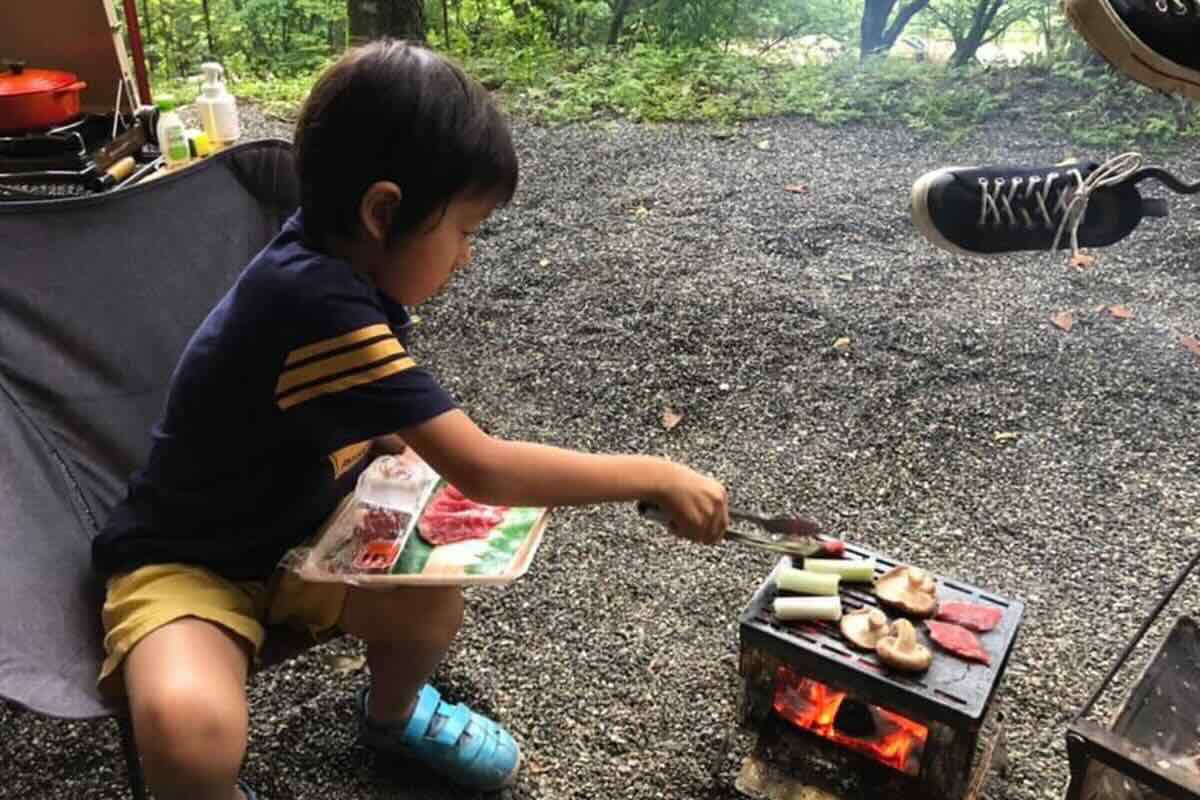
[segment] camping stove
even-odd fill
[[[1155,608],[1067,730],[1067,747],[1071,776],[1065,797],[1071,800],[1200,800],[1200,626],[1195,619],[1184,614],[1177,619],[1106,728],[1086,716],[1109,688],[1118,673],[1132,664],[1131,655],[1200,558],[1199,551]]]
[[[749,796],[776,796],[802,784],[843,798],[904,798],[908,800],[957,800],[976,796],[1003,736],[1001,715],[992,706],[1022,618],[1024,604],[948,578],[936,577],[939,600],[971,602],[1004,610],[999,626],[978,637],[991,656],[990,665],[966,662],[935,647],[917,621],[918,637],[935,652],[933,664],[926,672],[908,675],[885,668],[874,654],[850,648],[835,622],[780,622],[771,611],[776,589],[773,572],[758,589],[740,620],[741,725],[759,733],[754,753],[744,762],[737,788]],[[843,612],[879,605],[869,584],[841,583]],[[858,547],[847,546],[846,558],[875,558],[877,575],[903,563]],[[789,557],[782,558],[775,569],[793,565]]]
[[[105,172],[124,160],[132,158],[136,166],[154,157],[145,147],[152,138],[149,134],[152,108],[138,113],[131,121],[115,119],[115,114],[85,114],[61,126],[47,130],[0,133],[0,199],[35,199],[90,194],[109,190],[121,182]]]

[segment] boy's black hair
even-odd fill
[[[294,141],[306,235],[319,246],[332,234],[348,237],[358,234],[359,205],[366,190],[376,181],[394,181],[401,189],[401,199],[392,221],[389,243],[409,232],[432,215],[442,213],[453,199],[463,196],[493,196],[501,206],[512,199],[518,180],[518,165],[508,126],[485,89],[456,65],[419,43],[383,39],[349,50],[317,80],[305,103],[295,129]]]

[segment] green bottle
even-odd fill
[[[190,150],[183,121],[175,111],[176,101],[172,96],[162,96],[156,103],[160,113],[156,129],[159,148],[164,157],[167,167],[172,167],[186,164],[190,158]]]

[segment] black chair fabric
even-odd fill
[[[248,262],[275,234],[299,202],[290,146],[284,141],[261,140],[228,149],[193,167],[123,190],[83,198],[21,203],[0,203],[0,697],[46,715],[83,719],[110,714],[93,686],[102,654],[99,615],[102,587],[90,569],[90,541],[123,491],[129,474],[144,459],[175,363],[194,330]]]

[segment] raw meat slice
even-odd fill
[[[485,538],[503,519],[507,507],[479,504],[466,498],[454,486],[447,486],[431,501],[418,523],[420,537],[434,547],[468,540]]]
[[[444,512],[428,512],[422,517],[419,527],[422,537],[432,545],[436,546],[454,543],[471,539],[479,539],[486,538],[492,530],[503,519],[503,513],[491,508],[448,513]]]
[[[974,634],[965,628],[951,623],[928,620],[926,624],[931,638],[935,643],[952,654],[965,660],[976,661],[985,664],[990,664],[990,657],[988,653]]]
[[[958,625],[977,632],[987,632],[995,628],[1003,617],[1003,609],[973,603],[952,601],[941,604],[936,615],[937,619]]]
[[[403,534],[409,519],[408,513],[401,511],[379,508],[368,508],[365,512],[355,528],[353,534],[356,539],[364,543],[381,540],[396,540]]]

